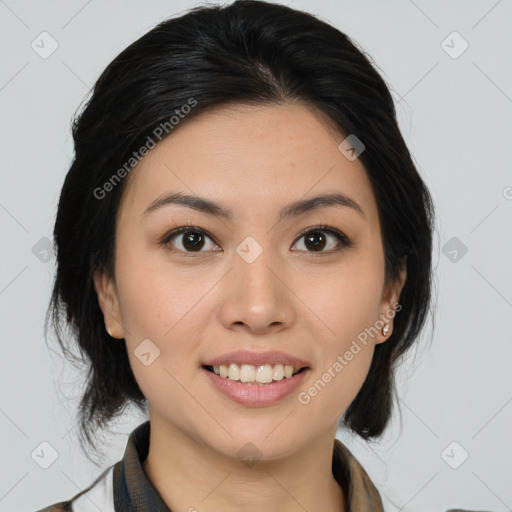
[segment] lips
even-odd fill
[[[228,366],[233,363],[239,366],[245,364],[255,366],[269,365],[273,366],[279,364],[291,366],[298,369],[311,368],[308,362],[295,356],[279,351],[269,351],[260,353],[248,351],[234,351],[208,360],[201,364],[204,368],[223,365]]]
[[[205,361],[201,366],[203,374],[214,388],[231,400],[248,407],[260,407],[272,405],[290,395],[311,373],[311,367],[308,362],[296,356],[279,351],[253,352],[245,350],[231,352]],[[270,376],[270,367],[274,373]]]
[[[289,396],[301,385],[311,372],[309,368],[302,370],[297,374],[289,378],[285,378],[279,381],[265,384],[249,383],[244,383],[226,378],[202,368],[202,373],[213,388],[232,401],[247,407],[259,407],[270,406],[279,402]]]

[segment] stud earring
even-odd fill
[[[382,329],[382,334],[385,336],[387,336],[390,330],[389,324],[387,322]]]

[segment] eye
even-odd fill
[[[206,233],[203,229],[192,226],[182,226],[168,233],[160,243],[166,247],[170,252],[180,252],[191,256],[195,253],[206,252],[201,250],[206,246],[206,251],[208,250],[207,241],[209,240],[213,246],[210,250],[216,251],[221,251],[211,236]],[[303,243],[306,251],[315,253],[334,252],[341,250],[341,248],[351,246],[351,243],[345,235],[336,229],[323,225],[312,228],[309,228],[301,233],[299,240],[303,238],[306,240]],[[324,251],[329,237],[337,242],[330,247],[331,251]],[[175,239],[178,240],[181,247],[173,248],[174,243],[170,243]]]
[[[213,242],[213,240],[205,231],[200,228],[189,226],[184,226],[174,230],[167,234],[163,240],[160,243],[168,248],[169,251],[174,252],[182,252],[191,254],[195,252],[205,252],[200,250],[207,245],[206,242],[207,239]],[[170,242],[174,239],[180,240],[180,244],[182,248],[174,249],[170,247],[169,248]],[[218,247],[215,243],[213,247]]]
[[[303,245],[304,245],[306,251],[311,252],[333,252],[341,250],[341,248],[350,246],[351,244],[348,238],[342,233],[336,229],[323,225],[312,228],[308,228],[305,232],[301,233],[299,240],[304,239]],[[337,243],[330,247],[335,251],[323,251],[327,244],[328,237],[334,238],[337,242]]]

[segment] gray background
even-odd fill
[[[288,4],[323,17],[355,39],[374,59],[392,89],[397,106],[402,132],[434,197],[438,215],[435,253],[437,306],[434,330],[426,330],[421,348],[410,356],[400,371],[398,382],[401,410],[382,441],[368,445],[340,431],[338,435],[362,462],[384,497],[386,511],[436,512],[452,507],[502,511],[512,508],[512,463],[510,434],[512,419],[511,353],[512,273],[512,175],[510,169],[512,132],[511,1],[336,1],[294,0]],[[53,275],[53,257],[46,261],[45,246],[50,238],[59,192],[72,157],[70,118],[102,70],[120,51],[159,22],[199,4],[185,1],[0,1],[1,67],[0,71],[1,149],[0,225],[2,246],[0,265],[1,356],[0,363],[0,511],[30,511],[73,496],[92,482],[105,466],[122,458],[128,433],[145,418],[130,413],[106,441],[104,466],[96,467],[82,455],[75,434],[75,410],[81,386],[75,370],[56,353],[49,352],[43,337],[43,323]],[[41,442],[48,442],[59,455],[46,470],[39,465],[51,463],[52,450]],[[59,47],[45,59],[39,53],[51,50],[52,38]]]

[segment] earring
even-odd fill
[[[110,329],[106,328],[106,330],[110,337],[113,337],[111,332]]]
[[[385,336],[387,336],[390,330],[389,324],[387,322],[382,329],[382,334]]]

